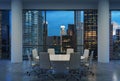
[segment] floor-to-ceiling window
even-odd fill
[[[10,11],[8,10],[0,10],[0,58],[3,59],[10,59],[10,31],[9,33],[10,29]]]
[[[97,57],[97,28],[98,30],[97,23],[97,10],[95,9],[88,9],[84,10],[84,47],[85,49],[89,49],[90,51],[94,51],[94,57],[97,58],[96,55]]]
[[[33,10],[24,10],[23,13],[23,57],[26,57],[26,54],[30,54],[32,53],[32,49],[36,48],[39,51],[47,51],[48,48],[54,48],[56,53],[60,53],[61,52],[60,48],[62,47],[62,51],[62,52],[66,52],[67,46],[69,46],[69,48],[75,48],[76,44],[76,28],[74,22],[74,11],[49,11]],[[61,26],[63,26],[65,27],[64,31],[64,35],[62,35],[62,46],[61,45],[60,40],[61,42]]]
[[[24,10],[23,13],[23,56],[26,56],[27,53],[32,53],[32,49],[35,48],[39,51],[47,51],[48,48],[54,48],[56,54],[61,53],[65,53],[67,48],[75,48],[73,49],[77,52],[79,52],[82,54],[84,49],[87,48],[91,50],[93,50],[96,55],[94,56],[97,56],[97,10],[90,9],[90,10],[77,11],[77,10],[66,11],[60,10],[59,11],[55,10],[54,11],[52,10],[43,11],[39,10]],[[63,28],[64,30],[65,31],[60,30]],[[62,31],[62,33],[60,32]]]
[[[112,38],[111,41],[112,39],[111,43],[112,42],[111,48],[112,47],[111,51],[113,51],[111,55],[111,59],[120,59],[120,11],[111,11],[111,22],[110,26],[111,32],[112,33],[110,37]]]

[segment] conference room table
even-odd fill
[[[56,74],[63,74],[65,71],[67,66],[68,67],[69,66],[70,56],[70,54],[51,54],[49,55],[52,66],[53,67]],[[86,57],[83,56],[81,56],[80,59],[82,60]],[[37,56],[36,59],[39,60],[39,56]]]
[[[63,74],[65,74],[66,68],[67,67],[69,66],[70,56],[70,54],[58,54],[56,55],[50,55],[50,60],[52,64],[54,69],[55,69],[55,73],[60,75],[61,74],[65,73]],[[81,56],[80,59],[84,59],[86,57]]]

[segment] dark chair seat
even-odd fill
[[[43,79],[45,78],[43,77],[47,77],[53,80],[54,81],[54,77],[52,75],[52,69],[53,71],[50,60],[49,55],[47,52],[40,52],[39,55],[39,59],[40,63],[39,61],[40,65],[40,70],[39,77]]]
[[[80,66],[80,54],[76,53],[74,54],[70,54],[70,60],[69,65],[67,69],[69,73],[66,78],[66,81],[67,81],[72,78],[73,78],[79,81],[81,77]]]

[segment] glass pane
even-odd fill
[[[72,48],[75,50],[73,51],[78,51],[82,50],[83,53],[83,32],[84,12],[82,11],[78,11],[80,14],[77,13],[77,11],[48,11],[32,10],[24,10],[23,13],[23,56],[25,57],[27,53],[32,54],[32,49],[35,48],[39,51],[37,52],[43,51],[47,51],[48,48],[54,48],[55,50],[55,54],[67,53],[66,52],[67,48]],[[81,29],[83,30],[80,30]],[[80,50],[79,49],[80,47]]]
[[[111,39],[110,42],[111,40],[110,44],[111,42],[110,49],[111,55],[110,53],[111,57],[111,59],[120,59],[120,11],[111,11],[111,23],[110,28],[111,32],[110,30],[112,37],[111,35]]]
[[[54,48],[56,53],[61,53],[61,52],[65,53],[67,48],[76,48],[76,28],[74,22],[74,11],[47,11],[46,14],[46,20],[48,23],[48,40],[47,42],[48,48]]]
[[[10,22],[10,11],[8,10],[1,10],[0,13],[0,58],[5,59],[10,59],[10,45],[9,36]]]

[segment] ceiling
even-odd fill
[[[27,2],[97,2],[99,0],[22,0],[20,1]],[[13,0],[11,0],[0,0],[0,2],[9,2]]]
[[[67,4],[72,3],[77,4],[81,3],[85,3],[90,4],[88,3],[92,4],[91,3],[97,4],[99,0],[20,0],[24,2],[22,3],[29,3],[27,2],[32,3],[49,3],[47,4],[52,3],[62,3]],[[120,3],[120,0],[109,0],[110,2],[110,4],[115,4],[118,3],[116,4]],[[7,3],[5,2],[10,3],[11,3],[12,0],[0,0],[0,4],[2,2],[3,3]]]
[[[73,2],[80,2],[78,3],[83,2],[88,2],[86,3],[91,2],[89,3],[94,2],[98,2],[98,0],[21,0],[24,2],[48,2],[46,3],[53,2],[70,2],[68,3]],[[0,0],[0,2],[11,2],[13,0]],[[120,0],[108,0],[111,2],[109,3],[116,2],[120,2]]]

